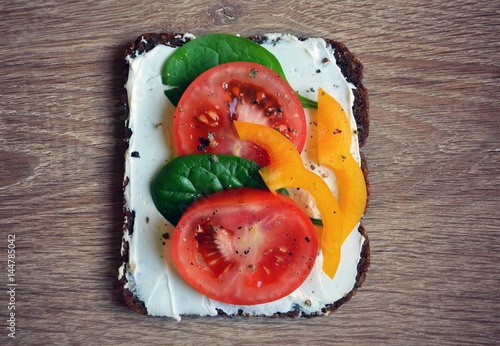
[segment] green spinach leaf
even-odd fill
[[[178,157],[166,164],[155,177],[151,186],[152,197],[156,207],[163,216],[174,225],[178,222],[182,214],[189,205],[200,197],[225,189],[242,187],[267,188],[259,173],[260,166],[250,160],[228,155],[197,154]]]
[[[220,33],[201,36],[186,43],[176,50],[163,66],[162,75],[162,83],[172,88],[165,91],[165,94],[176,107],[183,93],[192,81],[205,71],[220,64],[238,61],[244,61],[257,63],[265,66],[273,70],[285,80],[287,79],[278,60],[275,56],[263,47],[249,39],[233,35]],[[318,104],[299,95],[304,108],[316,108]]]
[[[318,104],[317,101],[314,101],[303,96],[299,94],[297,94],[301,103],[303,108],[318,108]]]

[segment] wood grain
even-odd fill
[[[17,344],[111,344],[144,342],[154,344],[246,344],[498,344],[500,340],[500,219],[498,209],[500,205],[500,39],[500,7],[496,1],[393,1],[339,2],[264,0],[256,2],[218,1],[181,1],[177,2],[141,1],[10,1],[0,3],[2,41],[0,48],[0,243],[2,256],[6,256],[8,234],[16,234],[16,340]],[[187,31],[197,34],[220,31],[248,35],[272,31],[339,39],[360,57],[365,66],[365,83],[370,93],[372,126],[365,151],[369,164],[372,195],[365,223],[372,245],[372,264],[365,284],[354,299],[330,317],[298,320],[255,318],[188,318],[178,322],[134,314],[124,305],[116,278],[120,262],[121,216],[121,183],[123,171],[123,54],[126,44],[144,32]],[[7,272],[4,268],[0,301],[0,340],[7,339]]]

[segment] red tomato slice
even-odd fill
[[[249,141],[241,141],[231,121],[236,120],[264,124],[277,130],[290,139],[300,152],[304,146],[306,137],[306,124],[304,111],[296,94],[289,84],[270,69],[258,64],[247,62],[234,62],[220,65],[206,71],[191,83],[182,96],[175,111],[174,122],[175,133],[174,139],[179,155],[183,155],[204,152],[234,155],[253,160],[263,167],[269,163],[269,158],[265,150]]]
[[[300,286],[308,276],[314,264],[318,249],[318,241],[315,228],[305,213],[289,198],[281,194],[275,195],[267,190],[246,188],[240,188],[221,191],[198,200],[191,205],[179,221],[172,237],[172,253],[176,266],[180,273],[190,285],[203,294],[218,301],[238,305],[252,305],[273,301],[288,295]]]

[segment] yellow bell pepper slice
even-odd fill
[[[336,176],[339,190],[338,202],[342,214],[343,222],[343,226],[342,243],[360,220],[366,207],[367,193],[366,185],[363,173],[358,163],[350,153],[353,132],[350,125],[348,118],[342,107],[335,99],[320,88],[318,94],[318,116],[317,120],[318,128],[318,157],[319,163],[333,170]]]
[[[233,121],[239,136],[243,140],[249,140],[265,149],[269,155],[270,163],[265,167],[261,168],[259,172],[269,189],[274,193],[281,188],[300,188],[309,192],[314,199],[321,216],[323,224],[320,240],[322,253],[324,258],[322,270],[331,278],[335,275],[340,261],[341,241],[343,231],[341,211],[335,197],[323,179],[305,167],[299,152],[290,140],[277,131],[264,125],[238,121]]]

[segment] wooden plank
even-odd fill
[[[8,234],[16,234],[16,340],[20,344],[145,343],[196,344],[202,339],[211,344],[328,344],[332,343],[355,344],[498,344],[500,337],[499,245],[500,139],[500,75],[499,6],[493,1],[462,0],[449,3],[421,1],[366,2],[274,1],[245,2],[227,1],[139,2],[127,0],[121,2],[11,1],[1,3],[0,96],[0,205],[1,253],[6,256]],[[121,217],[121,183],[123,171],[123,52],[127,43],[143,32],[188,31],[197,34],[222,31],[247,35],[274,31],[339,39],[360,56],[365,66],[365,83],[370,92],[372,124],[366,149],[372,188],[370,207],[364,221],[372,243],[372,263],[365,285],[349,303],[331,317],[297,320],[257,318],[187,318],[180,322],[137,315],[124,306],[116,276],[120,261]],[[7,293],[1,299],[0,319],[6,321],[9,317]],[[4,321],[0,340],[8,339]],[[4,268],[4,292],[8,278]]]

